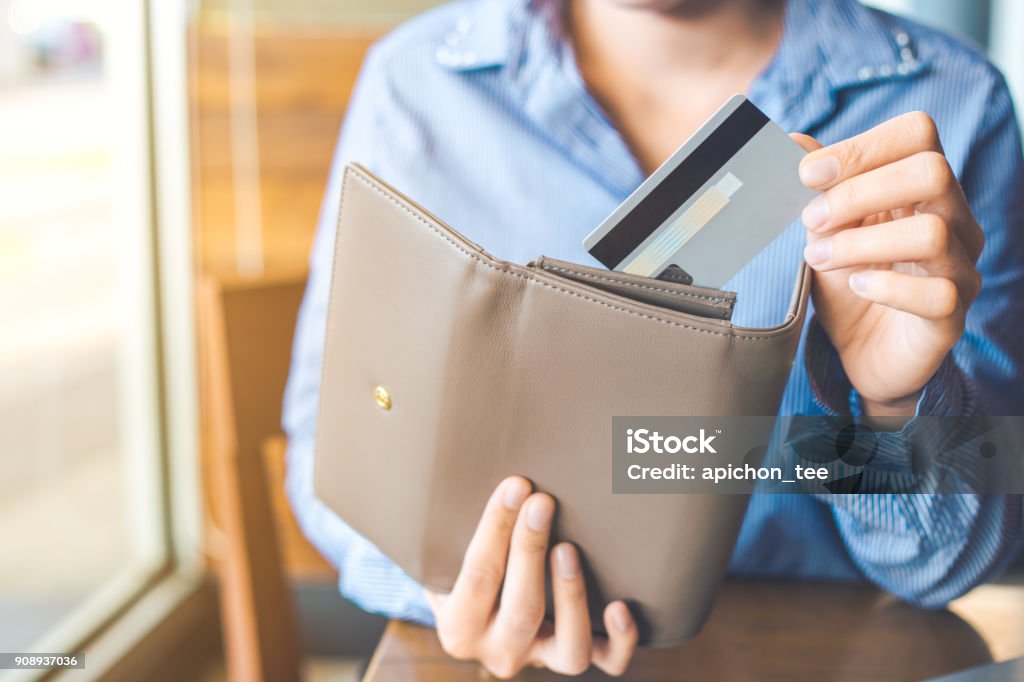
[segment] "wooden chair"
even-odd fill
[[[190,103],[195,155],[193,170],[198,267],[205,276],[199,301],[204,450],[203,464],[210,514],[208,548],[220,577],[223,629],[229,676],[233,681],[292,680],[299,677],[301,660],[298,631],[287,581],[336,581],[336,574],[300,534],[283,493],[285,443],[280,433],[280,411],[296,315],[306,276],[297,270],[305,267],[338,128],[367,47],[382,34],[379,27],[327,26],[315,33],[276,22],[261,23],[253,42],[259,136],[261,208],[265,263],[269,271],[295,268],[296,275],[246,280],[228,275],[236,270],[235,213],[236,190],[231,161],[231,36],[215,21],[204,21],[202,11],[190,26]]]
[[[216,532],[222,539],[217,566],[220,582],[222,627],[229,679],[241,682],[290,682],[301,678],[301,650],[298,626],[288,582],[289,576],[327,576],[333,581],[333,570],[303,538],[284,498],[283,438],[279,434],[282,396],[287,377],[295,319],[304,289],[304,275],[255,280],[207,280],[201,288],[201,314],[205,399],[209,453],[208,489]]]

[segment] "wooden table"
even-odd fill
[[[668,649],[640,649],[625,678],[629,680],[666,682],[765,681],[793,682],[919,680],[986,663],[1024,655],[1024,585],[989,585],[978,588],[943,611],[917,610],[866,586],[800,582],[729,581],[723,588],[712,616],[698,637],[685,645]],[[493,679],[475,663],[453,661],[441,649],[432,630],[393,621],[388,627],[364,677],[364,682],[476,682]],[[529,670],[516,679],[535,681],[563,679],[548,672]],[[582,680],[611,679],[592,670]]]

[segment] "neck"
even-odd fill
[[[650,82],[666,83],[665,79],[689,79],[694,73],[706,76],[724,72],[748,70],[753,66],[763,66],[774,52],[781,37],[784,0],[688,0],[682,3],[666,0],[664,7],[641,6],[610,0],[570,0],[567,7],[567,22],[580,68],[584,72],[594,70],[637,74]]]
[[[579,72],[592,96],[602,106],[644,170],[650,173],[732,93],[748,91],[751,83],[767,65],[781,40],[784,0],[664,0],[666,7],[651,8],[652,0],[631,0],[645,6],[630,6],[626,0],[567,0],[566,17],[567,34],[572,42]]]

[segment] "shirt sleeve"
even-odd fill
[[[365,610],[391,617],[432,624],[433,616],[425,600],[422,588],[366,539],[360,536],[315,496],[313,485],[314,446],[335,231],[344,166],[350,159],[378,172],[381,163],[379,142],[386,133],[386,78],[377,55],[372,48],[366,59],[351,101],[335,155],[321,209],[310,261],[310,275],[297,322],[289,379],[285,393],[283,424],[289,440],[286,487],[289,498],[300,526],[307,537],[340,573],[339,588],[342,594]]]
[[[1024,404],[1024,386],[1018,381],[1024,350],[1012,321],[1024,314],[1024,166],[1020,136],[1010,95],[1001,76],[997,76],[990,92],[987,111],[973,142],[961,180],[968,201],[987,238],[978,266],[983,278],[983,289],[968,313],[964,335],[927,385],[917,405],[917,416],[1019,415]],[[838,495],[819,498],[831,506],[841,535],[852,559],[866,577],[901,598],[926,606],[940,606],[1002,571],[1024,544],[1021,495],[979,496],[964,482],[962,494],[872,495]],[[814,318],[810,320],[805,361],[817,403],[829,414],[860,414],[859,401],[824,330]],[[880,434],[879,466],[893,467],[908,461],[915,418],[900,433]]]

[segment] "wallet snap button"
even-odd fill
[[[378,385],[374,391],[374,398],[379,408],[386,410],[390,410],[392,406],[392,399],[390,393],[384,386]]]

